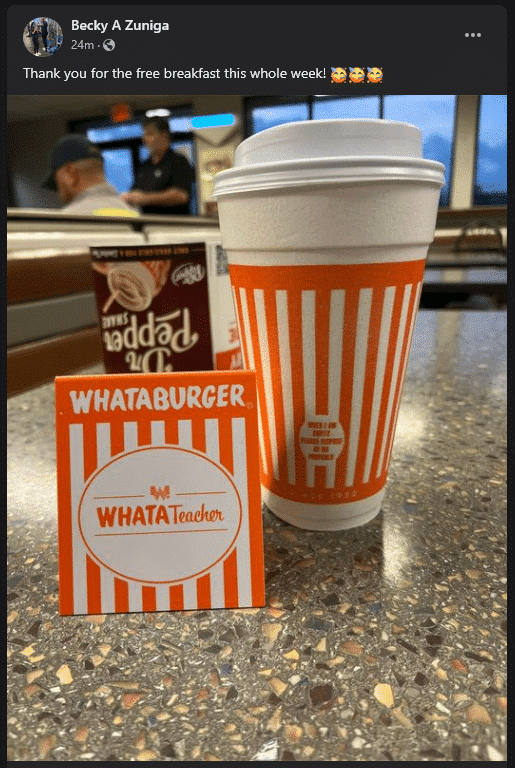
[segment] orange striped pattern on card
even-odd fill
[[[231,278],[246,368],[257,370],[260,417],[259,432],[262,484],[278,496],[288,500],[318,504],[339,504],[364,499],[380,491],[385,484],[404,376],[423,278],[424,260],[406,262],[351,265],[293,266],[284,267],[231,265]]]
[[[257,442],[257,399],[254,373],[227,372],[61,377],[56,379],[60,609],[62,615],[244,607],[264,605],[263,548]]]

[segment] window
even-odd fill
[[[395,95],[379,96],[360,96],[253,97],[245,100],[245,123],[247,136],[269,127],[293,120],[351,118],[376,118],[413,123],[422,130],[423,157],[441,161],[446,166],[445,185],[441,191],[440,206],[451,206],[453,197],[452,180],[457,179],[462,188],[454,190],[455,207],[464,207],[458,200],[468,197],[473,205],[507,205],[507,96],[483,96],[479,98],[480,110],[474,109],[477,121],[477,150],[475,158],[471,146],[460,157],[458,166],[453,168],[458,109],[459,104],[478,97],[447,95]],[[476,129],[470,118],[470,111],[464,110],[467,115],[465,122],[465,133]],[[472,193],[472,174],[475,166],[474,191]],[[463,195],[463,181],[466,177],[466,191]],[[463,128],[464,123],[462,117],[459,125]]]
[[[97,127],[93,126],[86,128],[86,137],[93,143],[98,144],[120,140],[139,138],[142,134],[142,126],[140,121],[136,122],[126,123],[115,125],[101,126]]]
[[[287,103],[283,104],[264,106],[257,106],[252,110],[251,117],[251,127],[249,135],[259,132],[265,129],[285,123],[301,121],[309,119],[309,111],[307,103]]]
[[[101,150],[104,162],[104,170],[107,181],[115,187],[119,193],[127,192],[131,189],[133,178],[133,169],[132,154],[130,149],[117,149]]]
[[[333,99],[324,99],[316,96],[313,105],[313,119],[342,119],[371,118],[378,119],[380,116],[380,99],[376,96],[370,97],[353,97]]]
[[[479,119],[476,152],[476,167],[474,189],[474,205],[507,205],[507,97],[498,95],[487,95],[480,98]]]
[[[436,160],[444,164],[446,171],[445,176],[446,182],[441,191],[440,200],[440,206],[449,206],[450,181],[452,172],[452,152],[455,110],[455,96],[450,95],[434,96],[422,95],[418,96],[384,96],[383,119],[412,123],[422,131],[423,158]]]

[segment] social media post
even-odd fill
[[[141,123],[147,112],[162,111],[177,147],[185,154],[193,172],[195,189],[186,203],[177,196],[172,206],[176,214],[209,214],[208,190],[214,171],[226,169],[233,159],[208,140],[211,153],[207,168],[202,147],[210,131],[223,133],[230,148],[263,129],[285,122],[334,119],[412,120],[422,130],[424,147],[432,158],[445,163],[447,172],[440,203],[447,207],[473,203],[498,168],[498,159],[482,160],[485,131],[505,130],[506,59],[505,10],[502,6],[470,6],[465,17],[458,7],[374,8],[374,24],[370,24],[365,7],[328,5],[297,9],[293,17],[288,6],[248,6],[253,34],[233,34],[228,24],[234,12],[230,6],[191,5],[168,9],[152,5],[123,14],[119,6],[48,5],[46,13],[34,5],[13,6],[8,10],[9,28],[7,69],[9,172],[9,205],[20,207],[34,203],[32,178],[50,170],[48,153],[59,136],[77,131],[99,145],[111,180],[116,165],[124,179],[115,181],[120,194],[131,194],[137,166],[149,158]],[[56,189],[39,188],[39,203],[57,208]],[[26,146],[38,146],[38,163],[29,162]],[[17,164],[31,166],[29,177],[20,182]],[[505,178],[487,191],[490,196],[505,188]],[[141,197],[133,194],[131,202],[148,209]],[[470,136],[468,149],[461,151],[465,134]],[[417,29],[417,34],[406,35],[406,28]]]
[[[351,94],[366,86],[384,93],[487,92],[495,80],[497,92],[506,93],[506,12],[503,6],[468,6],[466,15],[456,6],[392,7],[327,5],[298,7],[293,15],[288,5],[250,5],[245,16],[246,27],[231,7],[191,4],[170,9],[159,6],[134,7],[130,14],[115,5],[47,5],[46,10],[36,5],[10,6],[7,16],[11,33],[6,41],[8,90],[9,94],[38,92],[81,93],[187,93],[209,94],[317,93],[345,86]],[[373,8],[372,21],[366,8]],[[231,30],[231,19],[238,27]]]
[[[466,19],[450,10],[443,27],[440,11],[434,11],[416,40],[421,52],[431,45],[431,58],[422,55],[416,67],[403,66],[413,52],[413,40],[398,29],[389,37],[398,43],[393,54],[376,27],[364,26],[364,9],[323,6],[315,14],[299,8],[293,21],[284,5],[258,13],[254,5],[255,37],[243,40],[223,27],[214,42],[208,25],[229,18],[231,11],[224,5],[217,12],[208,6],[177,7],[172,11],[153,6],[122,15],[118,6],[48,6],[47,16],[36,5],[9,8],[9,22],[20,34],[9,36],[8,94],[7,94],[7,202],[10,216],[109,217],[120,226],[123,219],[128,245],[135,238],[147,242],[143,221],[157,228],[170,215],[170,226],[181,222],[220,227],[216,179],[243,163],[283,159],[289,163],[311,153],[316,145],[316,133],[297,149],[293,135],[282,142],[280,132],[285,125],[323,128],[330,121],[346,128],[350,121],[363,121],[362,126],[412,125],[417,130],[405,147],[396,147],[395,139],[341,137],[342,146],[326,150],[352,156],[382,155],[392,140],[392,149],[441,164],[443,177],[438,196],[438,235],[443,245],[453,242],[470,221],[482,223],[463,234],[466,243],[470,238],[506,248],[507,136],[505,46],[499,24],[505,16],[503,8],[479,6]],[[62,249],[62,235],[20,235],[11,221],[8,253],[30,251],[31,244]],[[239,149],[262,136],[278,136],[278,158]],[[342,29],[345,20],[361,44],[350,54],[327,22],[330,8],[333,26]],[[469,300],[464,290],[449,296],[427,289],[421,301],[427,305]],[[313,45],[298,45],[295,34],[310,21]],[[444,44],[436,58],[432,37],[436,27]],[[390,20],[398,19],[401,9],[388,10]],[[503,289],[490,300],[498,304],[504,297]],[[376,18],[380,21],[387,12],[378,8]],[[171,238],[171,231],[155,237]]]
[[[505,593],[507,310],[507,11],[501,6],[191,5],[12,5],[6,15],[6,234],[8,449],[8,760],[405,761],[504,760],[506,740]]]
[[[47,223],[29,236],[24,218],[84,217],[126,230],[115,246],[158,243],[170,244],[182,224],[220,229],[217,176],[233,172],[240,164],[276,161],[296,162],[316,147],[316,133],[297,149],[295,135],[282,141],[280,131],[296,125],[322,129],[331,121],[345,129],[352,121],[371,136],[341,137],[341,144],[326,151],[354,156],[383,155],[390,140],[394,149],[442,165],[442,179],[439,188],[437,237],[444,250],[459,237],[466,224],[475,223],[464,235],[465,246],[471,239],[506,249],[507,161],[507,96],[500,86],[503,81],[503,46],[498,46],[495,81],[482,91],[478,90],[477,63],[491,52],[492,28],[498,28],[502,13],[487,14],[483,6],[472,21],[448,16],[454,47],[446,54],[452,58],[459,46],[463,64],[458,73],[441,54],[449,88],[434,93],[440,70],[433,53],[430,72],[401,67],[374,32],[359,28],[364,52],[350,57],[323,24],[332,46],[329,54],[319,36],[322,11],[313,18],[314,47],[295,45],[283,34],[292,22],[278,6],[276,27],[269,28],[269,38],[285,37],[284,50],[247,41],[243,56],[241,38],[230,44],[230,34],[221,32],[215,46],[207,34],[207,24],[193,24],[193,9],[180,7],[175,16],[160,8],[130,13],[138,18],[125,20],[118,7],[49,6],[48,15],[37,15],[35,6],[10,8],[21,35],[9,39],[10,50],[16,49],[8,68],[7,121],[7,199],[9,214],[8,254],[41,253],[48,247],[61,253],[91,246],[91,238],[66,234]],[[441,291],[441,274],[435,287],[426,285],[420,305],[430,307],[471,300],[466,290]],[[158,295],[151,276],[139,299],[126,299],[123,307],[112,277],[102,304],[122,311]],[[236,349],[237,319],[232,314],[207,358]],[[278,157],[248,154],[239,147],[269,135],[278,137]],[[413,137],[380,139],[372,129],[395,124],[415,126]],[[12,335],[13,344],[47,334],[46,326],[31,321],[32,330]],[[332,6],[333,19],[363,19],[363,12],[353,5],[346,13]],[[486,306],[499,306],[505,301],[505,286],[487,294]],[[179,19],[190,31],[187,45],[177,31]],[[214,10],[204,6],[196,10],[207,22],[213,18]],[[429,42],[435,19],[431,18],[419,45]],[[220,254],[213,258],[219,273],[229,274]],[[256,32],[268,24],[267,18],[256,17]],[[403,57],[408,54],[406,35],[401,35]],[[217,19],[226,18],[230,10],[223,6]],[[300,8],[296,23],[309,18]],[[57,331],[54,314],[47,329]],[[241,353],[231,353],[231,360],[241,362]],[[364,41],[369,38],[377,42],[376,50]],[[100,279],[98,263],[93,271],[96,282]],[[19,91],[10,91],[16,77]]]

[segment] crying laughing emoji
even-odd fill
[[[364,73],[363,69],[357,67],[355,68],[349,68],[349,78],[352,83],[362,83],[364,80]]]

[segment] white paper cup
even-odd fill
[[[411,338],[421,291],[426,254],[433,237],[444,166],[421,158],[421,133],[415,126],[378,120],[337,120],[293,123],[266,130],[244,141],[236,150],[234,168],[216,175],[213,190],[218,203],[222,241],[228,256],[245,366],[257,372],[260,415],[260,452],[263,501],[279,517],[299,527],[314,530],[338,530],[362,525],[377,515],[381,507]]]

